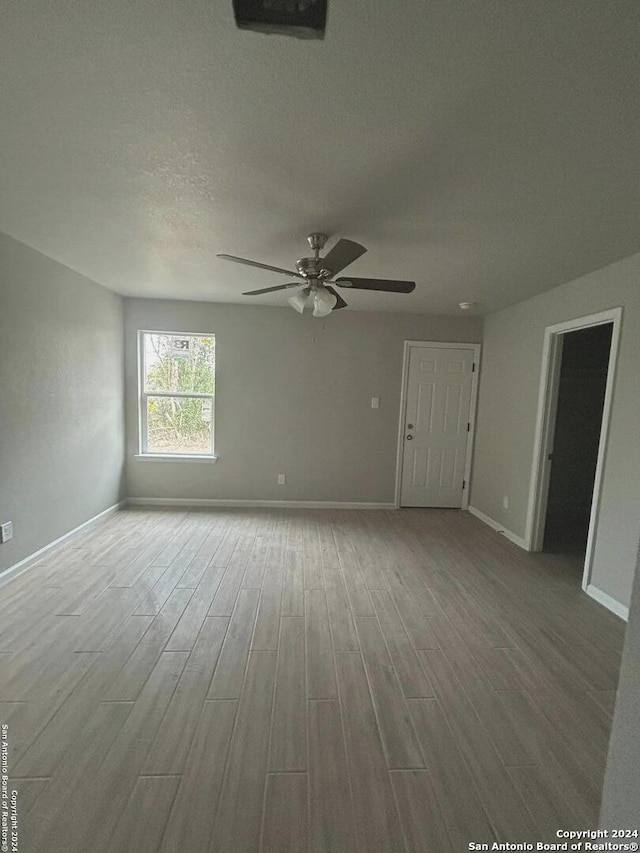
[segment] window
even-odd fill
[[[140,393],[140,454],[155,455],[214,458],[215,347],[215,336],[209,335],[140,331],[139,337]]]

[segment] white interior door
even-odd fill
[[[405,404],[401,476],[400,505],[410,507],[462,507],[465,471],[469,435],[474,357],[474,350],[410,345]]]

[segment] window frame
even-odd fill
[[[215,344],[216,337],[214,333],[196,332],[166,331],[154,329],[138,329],[137,334],[138,376],[138,452],[135,459],[150,460],[171,460],[212,462],[218,458],[215,452],[215,414],[216,410],[215,399],[215,386],[213,393],[190,392],[180,391],[147,391],[145,383],[145,335],[151,334],[187,338],[199,338],[208,337],[213,339]],[[147,436],[148,397],[166,397],[170,398],[183,397],[189,399],[205,399],[211,401],[211,452],[206,454],[153,451],[148,451]],[[217,348],[216,350],[216,363],[214,369],[214,382],[217,377]]]

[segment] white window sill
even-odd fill
[[[217,461],[218,457],[209,455],[197,455],[175,454],[150,454],[136,454],[134,458],[138,461],[177,461],[213,463]]]

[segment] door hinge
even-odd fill
[[[475,361],[472,365],[472,373],[475,372],[476,368],[476,364]]]
[[[466,485],[466,480],[463,480],[463,490],[465,489]]]
[[[467,432],[471,431],[470,430],[470,422],[468,422],[467,425]]]

